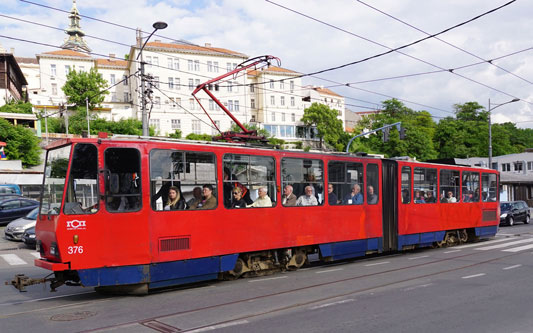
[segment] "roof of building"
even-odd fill
[[[126,68],[128,64],[129,63],[125,60],[115,59],[96,59],[97,65],[97,66],[102,67],[113,67]]]
[[[321,94],[325,94],[334,96],[339,97],[344,97],[334,92],[329,89],[320,87],[314,87],[313,89],[319,93]]]
[[[21,85],[28,85],[28,83],[23,73],[22,72],[16,59],[12,53],[0,53],[0,57],[5,58],[7,62],[9,62],[16,73],[20,82]]]
[[[41,55],[54,55],[59,56],[74,57],[91,58],[89,55],[79,52],[71,50],[63,49],[65,50],[60,50],[42,53]]]
[[[261,70],[250,70],[246,73],[250,76],[256,76],[262,74],[260,73],[266,74],[286,74],[299,75],[300,73],[285,68],[274,66],[270,66],[269,68],[265,67]]]
[[[533,177],[531,177],[531,174],[527,174],[519,173],[521,174],[515,173],[511,173],[504,172],[500,173],[500,182],[503,183],[526,183],[533,184]]]
[[[16,61],[20,64],[29,64],[29,63],[33,64],[37,64],[39,63],[37,58],[21,57],[15,57]]]
[[[234,51],[227,49],[209,46],[200,46],[187,44],[175,43],[165,43],[158,41],[153,42],[149,42],[146,44],[145,49],[150,48],[155,48],[168,49],[187,52],[207,54],[225,55],[234,57],[247,58],[249,57],[242,53]]]

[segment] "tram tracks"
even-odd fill
[[[245,298],[237,300],[210,305],[166,314],[94,329],[82,331],[83,332],[100,332],[138,324],[152,329],[159,332],[190,332],[211,330],[215,328],[221,328],[239,324],[245,324],[251,319],[259,317],[325,302],[331,302],[336,299],[349,297],[357,294],[376,290],[417,280],[462,270],[482,265],[493,262],[515,255],[519,253],[512,253],[481,261],[424,274],[420,274],[406,278],[372,285],[372,286],[352,289],[345,292],[337,293],[323,297],[318,297],[305,301],[297,301],[283,306],[275,307],[265,311],[252,312],[226,320],[219,321],[202,326],[187,329],[175,327],[161,322],[163,320],[179,316],[189,315],[193,314],[256,301],[311,290],[336,284],[361,279],[374,277],[386,274],[393,274],[397,272],[459,259],[466,258],[480,254],[479,252],[470,253],[391,269],[348,277],[325,282],[317,283],[297,288]]]

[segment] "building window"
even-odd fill
[[[229,111],[233,111],[233,102],[232,100],[228,100],[228,109]]]
[[[200,120],[192,120],[192,132],[195,134],[201,134],[201,125]]]
[[[112,92],[111,95],[111,101],[114,102],[118,102],[118,100],[116,92]]]
[[[280,89],[283,90],[284,88],[284,81],[282,80],[278,83],[280,83]]]
[[[233,84],[234,86],[234,92],[239,92],[239,84],[236,80]]]
[[[175,87],[174,85],[175,90],[179,90],[181,89],[180,78],[174,78],[174,83]]]
[[[161,87],[160,86],[160,77],[156,76],[154,76],[154,86],[157,88]]]
[[[85,72],[85,66],[79,66],[79,72]]]
[[[290,98],[291,102],[290,100],[291,106],[295,106],[295,98],[293,97]]]
[[[110,74],[110,84],[113,85],[117,82],[116,81],[115,74]]]
[[[232,92],[232,83],[228,81],[227,84],[227,90],[228,92]]]
[[[252,94],[255,90],[254,86],[255,87],[254,83],[253,85],[252,83],[250,86],[250,91]]]
[[[210,99],[209,102],[209,110],[214,110],[214,101]]]
[[[57,90],[57,84],[55,83],[53,83],[51,84],[52,88],[52,95],[57,95],[58,91]]]
[[[283,96],[280,97],[280,102],[281,106],[284,106],[285,104],[285,97]]]
[[[218,73],[219,71],[219,63],[215,61],[214,63],[213,61],[213,68],[215,73]]]
[[[181,98],[176,98],[175,101],[176,99],[176,104],[181,107]]]
[[[189,101],[190,105],[189,106],[190,110],[194,110],[195,106],[195,103],[193,98],[190,98]]]
[[[275,105],[275,96],[270,96],[270,103],[271,105]]]
[[[52,75],[50,76],[55,76],[57,75],[56,70],[56,66],[55,64],[51,64],[50,66],[51,70],[50,74]]]
[[[179,119],[172,119],[171,122],[171,128],[172,130],[176,130],[181,129],[181,120]]]
[[[215,126],[213,127],[212,128],[212,135],[216,135],[219,134],[218,128],[219,130],[220,128],[220,122],[219,120],[215,120],[214,122]]]
[[[174,89],[174,82],[172,77],[169,77],[168,80],[168,88],[170,89]]]
[[[533,162],[529,161],[528,163],[527,161],[527,170],[533,170]]]
[[[272,89],[274,89],[274,80],[271,79],[270,82],[269,87]]]
[[[193,71],[194,67],[193,62],[193,60],[188,60],[188,69],[189,71]]]
[[[272,122],[276,121],[276,116],[275,112],[272,112],[271,115],[271,121],[274,121]]]
[[[207,61],[207,71],[209,72],[213,72],[213,66],[212,61]]]
[[[192,79],[188,79],[188,82],[189,90],[192,90],[190,91],[194,90],[194,80]]]
[[[194,70],[196,71],[200,71],[200,65],[199,60],[195,60],[194,63]]]
[[[230,72],[232,69],[232,64],[231,63],[227,63],[227,72]]]
[[[510,168],[510,163],[503,163],[502,166],[502,170],[503,172],[510,171],[511,171]]]
[[[154,107],[158,109],[161,107],[161,100],[159,96],[156,96],[155,99],[154,103]]]
[[[521,162],[514,162],[514,170],[518,172],[519,172],[523,171],[523,163]]]
[[[250,102],[251,102],[250,105],[252,109],[255,109],[256,108],[255,103],[255,99],[252,98]]]
[[[126,86],[128,85],[128,77],[127,75],[123,75],[123,85]]]
[[[291,121],[294,122],[295,122],[295,113],[292,113],[291,116]]]
[[[68,75],[70,73],[71,69],[70,65],[65,65],[65,75]]]
[[[129,94],[128,92],[124,92],[124,102],[129,102]]]
[[[157,67],[159,66],[158,57],[154,56],[153,59],[153,65]]]
[[[293,93],[294,91],[294,81],[291,80],[290,83],[290,92]]]
[[[168,69],[172,69],[173,67],[173,59],[171,58],[167,58],[167,67]]]
[[[151,68],[152,64],[152,57],[150,56],[146,56],[146,63],[149,65],[147,66]]]
[[[236,100],[234,102],[234,109],[237,113],[239,110],[239,102],[240,101]]]
[[[150,126],[155,128],[157,132],[158,131],[160,130],[160,120],[158,119],[150,119],[149,122]]]
[[[175,70],[179,70],[180,66],[179,63],[179,59],[175,58],[177,59],[174,59],[174,68]]]
[[[286,120],[286,118],[285,113],[283,113],[281,114],[282,118],[282,122],[285,122]]]

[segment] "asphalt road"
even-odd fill
[[[5,332],[37,331],[42,332],[200,332],[216,330],[223,332],[417,332],[533,332],[533,316],[528,315],[533,301],[533,225],[517,225],[513,227],[502,227],[496,238],[490,241],[449,248],[420,250],[389,256],[381,256],[341,263],[308,267],[298,271],[274,274],[269,276],[232,281],[214,282],[162,291],[145,296],[113,296],[96,294],[92,289],[63,286],[54,294],[41,285],[28,287],[28,291],[22,294],[10,286],[0,286],[0,331]],[[16,243],[0,240],[0,281],[11,279],[17,272],[36,277],[43,277],[47,272],[32,266],[33,250],[18,247]],[[13,261],[13,254],[25,263]]]

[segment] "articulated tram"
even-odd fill
[[[451,245],[495,236],[499,224],[498,171],[486,169],[366,157],[339,153],[313,153],[252,147],[243,144],[213,143],[129,137],[64,139],[48,146],[41,206],[36,231],[41,258],[34,261],[35,265],[54,272],[51,281],[52,290],[63,284],[102,288],[118,287],[135,292],[211,279],[258,275],[278,270],[296,269],[308,262],[309,255],[324,261],[360,257],[372,253],[396,252],[418,247]],[[306,196],[312,204],[305,206],[290,204],[283,195],[288,185],[295,197]],[[12,283],[20,289],[27,285],[44,281],[19,276]],[[169,193],[173,188],[184,204],[168,209]],[[250,204],[258,199],[263,190],[270,199],[270,205],[259,207]],[[246,205],[234,205],[234,192],[237,187],[248,201]],[[209,196],[210,204],[202,206]]]

